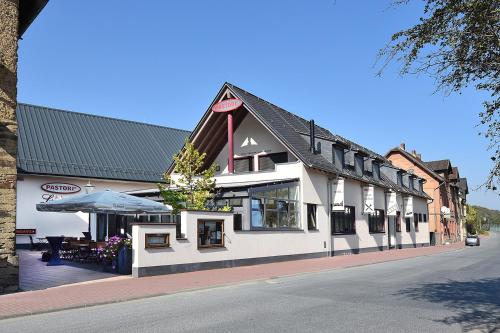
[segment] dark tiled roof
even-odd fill
[[[468,188],[467,178],[459,178],[458,185],[458,186],[462,192],[463,191],[466,195],[467,194],[469,193]]]
[[[414,156],[406,151],[398,147],[396,147],[392,149],[385,155],[388,156],[392,153],[399,153],[406,157],[409,160],[418,166],[429,174],[433,177],[440,181],[443,181],[444,179],[432,169],[427,165],[427,162],[424,162]]]
[[[447,170],[450,168],[451,164],[450,160],[446,159],[447,160],[438,160],[434,161],[424,162],[427,167],[432,170],[437,172],[438,171]]]
[[[251,110],[252,114],[256,117],[263,123],[303,162],[310,167],[349,178],[410,194],[426,197],[425,193],[417,191],[413,191],[398,185],[382,174],[379,180],[365,174],[358,176],[355,171],[348,168],[338,169],[331,161],[321,154],[313,154],[310,149],[310,144],[307,138],[310,131],[308,121],[299,116],[289,112],[232,84],[226,83],[225,85]],[[352,150],[358,151],[370,157],[378,160],[384,163],[391,164],[385,157],[340,136],[332,133],[328,130],[315,124],[315,133],[318,138],[340,143]]]
[[[18,104],[17,115],[19,128],[18,133],[19,138],[17,164],[19,173],[60,175],[80,177],[156,182],[161,181],[161,177],[172,161],[172,156],[180,150],[189,134],[188,131],[129,121],[24,104]]]

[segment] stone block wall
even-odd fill
[[[17,101],[17,60],[18,38],[18,0],[0,0],[0,293],[14,292],[18,290],[18,278],[19,266],[15,248],[16,206],[16,185],[17,171],[16,167],[17,137],[16,107]]]

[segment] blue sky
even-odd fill
[[[292,112],[296,113],[356,142],[383,154],[390,148],[405,142],[408,150],[416,149],[424,160],[449,159],[460,168],[460,175],[468,178],[470,190],[469,202],[500,210],[500,199],[496,194],[473,190],[486,178],[490,163],[486,140],[477,133],[478,114],[481,110],[482,96],[471,88],[460,95],[434,94],[434,81],[428,77],[398,76],[398,66],[389,67],[382,78],[376,77],[376,55],[389,39],[392,33],[415,23],[421,10],[419,0],[398,9],[390,8],[390,0],[368,1],[339,0],[291,1],[267,0],[241,1],[216,0],[152,1],[112,0],[106,1],[73,1],[51,0],[24,36],[20,44],[18,99],[23,102],[186,129],[192,129],[225,81],[233,83]]]

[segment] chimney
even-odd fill
[[[411,152],[411,154],[415,157],[417,157],[417,153],[416,150],[413,149]]]
[[[316,152],[315,135],[315,125],[314,120],[311,119],[309,123],[310,127],[310,149],[313,154]]]
[[[417,156],[416,156],[418,160],[421,160],[421,154],[419,153],[417,153]]]
[[[400,147],[399,145],[400,149],[405,150],[406,146],[405,147],[405,143],[400,143]]]

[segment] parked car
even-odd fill
[[[480,246],[480,239],[478,235],[474,235],[468,234],[465,240],[465,245],[468,246]]]

